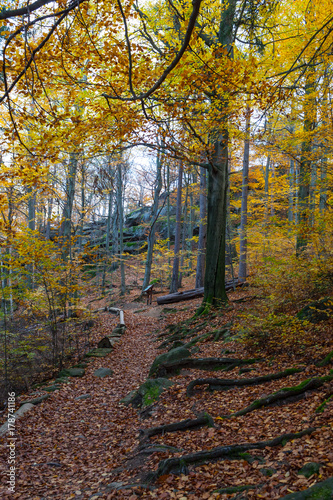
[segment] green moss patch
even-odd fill
[[[96,348],[91,351],[85,354],[85,357],[104,357],[111,353],[113,349],[111,348]]]
[[[125,404],[126,406],[131,405],[136,408],[147,406],[158,400],[160,395],[164,389],[172,386],[174,383],[165,378],[157,378],[155,379],[149,379],[136,390],[129,393],[126,397],[121,400],[121,403]]]
[[[311,487],[307,489],[302,491],[289,494],[279,500],[332,500],[333,490],[333,476],[325,481],[318,483]]]

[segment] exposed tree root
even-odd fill
[[[208,390],[212,391],[217,390],[227,390],[233,387],[249,386],[253,385],[257,385],[274,380],[277,380],[303,371],[303,369],[291,368],[279,373],[271,374],[252,378],[242,379],[221,379],[215,378],[197,379],[191,382],[190,383],[187,388],[187,396],[192,396],[195,392],[194,387],[202,385],[209,385]]]
[[[207,326],[207,321],[204,321],[192,328],[189,328],[185,326],[179,327],[178,324],[175,332],[174,329],[170,329],[170,332],[166,334],[162,334],[164,338],[166,336],[168,337],[157,347],[160,349],[164,348],[176,341],[184,340],[188,337],[190,337],[199,332]],[[161,338],[160,334],[157,338]]]
[[[331,351],[325,358],[316,364],[316,366],[320,367],[324,367],[330,364],[330,363],[333,359],[333,351]]]
[[[225,369],[230,370],[236,367],[249,364],[253,364],[261,360],[259,359],[248,359],[218,358],[187,358],[178,361],[167,363],[162,363],[158,368],[154,375],[157,377],[165,377],[166,375],[170,375],[175,374],[182,369],[187,369],[216,370],[221,370]]]
[[[204,413],[196,419],[188,419],[181,421],[152,428],[143,430],[140,429],[140,439],[146,439],[156,435],[163,434],[168,433],[166,432],[185,431],[190,429],[199,428],[205,426],[214,427],[214,422],[211,416],[206,413]]]
[[[227,418],[244,415],[259,408],[269,406],[279,401],[284,401],[296,396],[303,395],[310,390],[315,390],[320,388],[327,382],[333,379],[333,376],[320,377],[322,378],[317,377],[312,379],[308,379],[304,381],[298,385],[293,387],[284,388],[277,392],[271,394],[266,397],[257,400],[247,407],[241,410],[230,415],[223,417]]]
[[[298,492],[289,494],[281,498],[280,500],[331,500],[333,497],[333,477],[332,477],[318,483],[305,490]]]
[[[161,476],[172,472],[177,473],[185,471],[187,466],[191,464],[198,464],[213,461],[219,459],[241,459],[243,453],[250,450],[261,449],[282,445],[284,446],[289,441],[300,438],[306,435],[309,435],[317,429],[315,428],[310,428],[300,432],[284,434],[275,438],[275,439],[253,443],[246,443],[234,445],[217,447],[210,450],[193,453],[176,458],[169,458],[160,462],[157,471],[149,475],[149,480],[152,482]]]

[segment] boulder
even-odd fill
[[[141,207],[131,212],[125,216],[125,226],[128,228],[142,224],[144,222],[148,222],[149,219],[151,215],[151,207]]]
[[[30,403],[25,403],[14,413],[15,417],[15,418],[19,418],[32,408],[34,407],[34,404]],[[4,434],[8,431],[8,422],[5,422],[0,428],[0,436]]]
[[[117,341],[119,339],[114,338],[111,338],[111,336],[109,337],[105,337],[101,339],[98,343],[97,348],[100,349],[112,349],[112,348]]]
[[[324,481],[317,483],[309,488],[298,492],[289,494],[281,498],[280,500],[332,500],[333,494],[333,476]]]
[[[330,316],[333,312],[333,300],[326,297],[326,298],[313,302],[309,304],[302,309],[297,313],[297,317],[301,320],[306,320],[312,323],[318,323],[321,321],[328,320]]]
[[[57,384],[58,383],[69,383],[68,377],[59,377],[55,379],[55,383]]]
[[[130,392],[126,397],[121,400],[121,404],[122,403],[127,406],[131,404],[134,408],[138,408],[143,406],[147,406],[158,400],[160,395],[164,389],[172,386],[173,382],[165,378],[157,378],[155,379],[148,379],[136,390]]]
[[[311,477],[312,475],[317,474],[319,473],[320,469],[320,468],[323,464],[315,462],[310,462],[306,464],[299,470],[298,474],[301,475],[305,476],[307,479]]]
[[[44,388],[45,391],[49,392],[53,392],[60,389],[61,387],[60,385],[56,384],[54,385],[52,385]]]
[[[118,326],[114,328],[110,336],[115,337],[120,336],[124,334],[126,329],[125,325],[118,325]]]
[[[150,377],[154,376],[157,371],[159,366],[164,363],[168,363],[188,358],[191,354],[189,350],[183,346],[179,346],[171,350],[156,357],[150,369],[149,376]]]
[[[66,377],[80,377],[84,376],[85,372],[84,368],[68,368],[70,369],[66,369],[62,370],[59,374],[59,378]]]
[[[111,369],[107,368],[104,368],[102,367],[94,371],[93,375],[97,377],[104,378],[104,377],[113,375],[113,371]]]

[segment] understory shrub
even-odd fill
[[[301,354],[308,346],[312,345],[315,339],[315,328],[307,321],[301,320],[296,317],[284,314],[277,315],[273,313],[269,313],[266,317],[260,317],[250,314],[242,316],[243,330],[243,340],[249,348],[254,350],[258,349],[263,350],[268,353],[272,353],[287,352],[291,354]],[[247,326],[244,330],[244,321]]]

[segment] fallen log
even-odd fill
[[[275,446],[284,445],[289,441],[300,438],[306,435],[309,435],[314,432],[317,428],[310,428],[297,433],[290,433],[279,436],[271,440],[263,441],[216,447],[208,451],[202,451],[181,456],[177,458],[169,458],[160,462],[157,471],[153,473],[148,477],[151,482],[161,476],[173,472],[178,473],[191,464],[199,464],[219,459],[221,460],[244,459],[243,453],[251,450],[262,449]]]
[[[222,369],[230,370],[238,366],[257,363],[256,362],[260,361],[258,358],[254,359],[243,359],[245,360],[234,358],[187,358],[176,361],[167,363],[161,363],[158,367],[154,376],[159,377],[164,377],[168,375],[176,374],[178,372],[182,369],[198,369],[211,371],[214,370],[224,370]]]
[[[200,297],[204,295],[204,287],[200,287],[202,288],[193,289],[181,292],[174,293],[159,297],[157,297],[157,304],[160,305],[174,303],[186,300],[191,300],[191,299]],[[235,279],[235,282],[230,281],[226,282],[225,287],[226,291],[234,290],[234,287],[240,287],[247,286],[247,283],[238,283]]]
[[[157,297],[157,304],[159,305],[173,303],[191,299],[203,296],[204,292],[204,288],[202,286],[201,288],[193,289],[182,292],[179,292],[159,297]]]
[[[108,311],[114,314],[118,314],[120,313],[120,309],[112,307],[110,307],[109,306]]]
[[[206,413],[204,413],[196,419],[188,419],[181,421],[152,428],[148,429],[140,429],[140,439],[146,439],[156,435],[162,434],[163,435],[168,432],[184,431],[186,430],[198,428],[205,426],[214,427],[214,422],[211,416]]]
[[[233,387],[240,387],[245,386],[258,385],[267,382],[280,379],[303,371],[303,369],[292,368],[286,370],[282,372],[261,376],[251,378],[237,379],[221,379],[215,378],[197,379],[190,382],[187,388],[186,392],[188,397],[192,396],[195,392],[195,386],[208,385],[208,390],[212,391],[217,390],[227,390]]]

